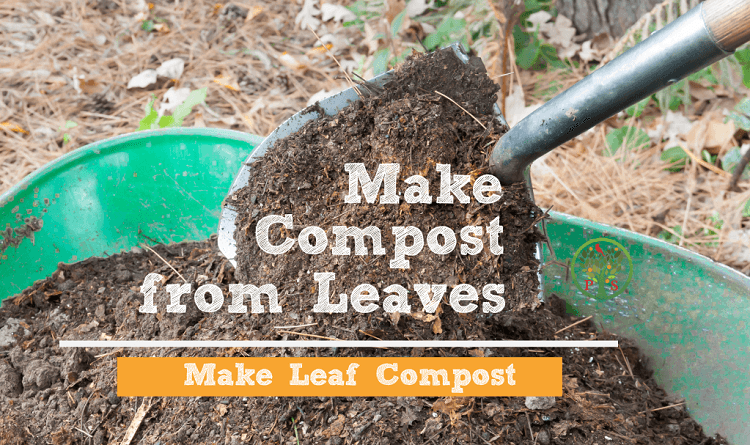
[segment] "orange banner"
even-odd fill
[[[362,397],[385,396],[411,396],[434,397],[461,396],[562,396],[562,357],[528,358],[409,358],[395,357],[341,358],[307,358],[147,357],[122,357],[117,359],[118,396],[128,397],[141,396],[332,396]]]

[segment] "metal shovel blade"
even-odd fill
[[[267,150],[277,141],[297,132],[309,121],[316,119],[321,115],[316,111],[303,110],[294,115],[279,126],[254,150],[243,164],[228,193],[228,197],[248,185],[250,168],[254,162],[264,156]],[[222,209],[218,232],[218,245],[222,253],[237,268],[236,254],[237,250],[234,234],[236,227],[235,222],[237,215],[237,210],[225,200]],[[327,116],[333,116],[347,106],[360,99],[355,88],[350,88],[342,92],[317,102]],[[365,84],[381,87],[387,83],[393,77],[393,69],[373,78]],[[458,42],[448,46],[463,63],[468,63],[469,57]],[[493,108],[495,120],[507,128],[507,124],[497,104]],[[524,175],[528,191],[533,202],[533,195],[528,168]],[[541,243],[536,244],[535,258],[541,263]],[[543,282],[542,275],[538,272],[540,287],[539,299],[543,299],[541,287]],[[358,88],[362,94],[367,94],[367,88]]]

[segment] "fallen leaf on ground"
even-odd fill
[[[543,104],[537,104],[526,107],[523,90],[522,86],[515,84],[512,88],[512,92],[506,97],[505,104],[505,117],[508,123],[512,127],[515,125],[542,105]]]
[[[347,22],[352,21],[356,19],[356,15],[344,6],[335,4],[326,3],[322,4],[320,9],[322,14],[321,18],[323,22],[328,22],[326,21],[332,20],[335,22]]]
[[[239,86],[236,80],[229,76],[221,74],[223,75],[216,76],[213,80],[213,82],[219,85],[234,91],[239,91]]]
[[[434,321],[434,320],[438,318],[436,316],[431,314],[427,314],[423,312],[416,312],[411,314],[412,317],[417,320],[427,323]]]
[[[144,88],[150,85],[155,83],[157,80],[157,71],[152,69],[148,69],[135,76],[128,82],[127,89],[136,88]]]
[[[307,68],[307,64],[299,60],[286,52],[283,52],[278,58],[281,63],[285,66],[291,69],[298,70],[303,70]]]
[[[319,26],[321,22],[317,17],[321,14],[321,10],[317,6],[319,1],[315,0],[304,0],[302,8],[295,18],[295,23],[299,29],[305,29],[311,28],[316,30]]]
[[[180,58],[173,58],[162,63],[156,70],[157,76],[163,77],[171,79],[179,79],[183,73],[184,67],[184,60]]]
[[[190,93],[190,88],[181,88],[177,89],[172,86],[164,95],[159,107],[158,111],[159,115],[163,115],[167,111],[171,112],[186,100]]]
[[[3,128],[9,131],[21,133],[26,134],[30,134],[25,130],[17,124],[7,121],[5,122],[0,123],[0,128]]]

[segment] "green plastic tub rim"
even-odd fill
[[[177,128],[133,133],[111,138],[77,149],[45,165],[0,196],[0,226],[3,236],[0,257],[0,300],[16,294],[54,272],[59,263],[72,263],[92,257],[105,257],[143,245],[205,240],[217,231],[222,201],[242,163],[264,138],[235,131],[201,128]],[[544,285],[546,296],[555,293],[566,301],[569,312],[592,317],[603,328],[634,340],[648,359],[658,383],[675,396],[685,398],[687,408],[709,434],[720,433],[736,444],[745,443],[750,434],[750,278],[732,269],[693,252],[653,238],[557,212],[550,212],[547,230],[556,262],[568,264],[582,245],[596,238],[606,238],[624,247],[632,259],[632,279],[626,291],[612,299],[599,299],[584,295],[565,269],[551,262],[551,252],[545,247]],[[630,378],[623,369],[623,379]]]

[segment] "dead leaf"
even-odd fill
[[[525,106],[525,100],[522,86],[516,84],[513,86],[511,94],[506,97],[505,104],[505,117],[509,125],[513,127],[524,118],[541,106],[543,104],[537,104],[529,106]]]
[[[432,405],[432,410],[437,412],[438,411],[450,415],[451,412],[454,412],[462,408],[467,402],[465,398],[455,398],[449,397],[440,399]]]
[[[255,5],[249,12],[246,18],[245,17],[245,22],[247,22],[251,20],[259,15],[263,12],[263,7],[258,5]]]
[[[234,91],[239,91],[239,86],[237,81],[230,76],[222,74],[214,78],[213,82],[218,84],[224,87]]]
[[[430,417],[425,423],[425,427],[423,429],[419,434],[422,435],[427,435],[425,436],[430,437],[442,428],[443,425],[439,418],[434,417]]]
[[[564,420],[557,423],[552,426],[553,433],[556,437],[563,436],[567,435],[568,431],[573,428],[578,426],[577,422],[573,422]]]
[[[730,119],[726,124],[721,121],[713,120],[708,123],[706,133],[705,148],[712,154],[717,154],[724,146],[730,142],[735,132],[734,122]]]
[[[485,355],[483,350],[479,349],[474,349],[469,351],[469,354],[474,357],[484,357]]]
[[[408,17],[415,17],[420,15],[424,13],[428,9],[432,8],[434,5],[434,1],[429,2],[429,3],[424,0],[410,0],[406,6],[407,14]]]
[[[449,397],[449,398],[440,399],[434,403],[432,407],[433,411],[440,411],[448,416],[453,425],[462,415],[458,411],[468,403],[467,398],[453,398]]]
[[[548,12],[542,10],[537,12],[530,15],[526,20],[532,24],[532,26],[528,28],[527,27],[527,31],[532,32],[536,31],[537,27],[540,27],[548,22],[552,19],[552,15]]]
[[[326,3],[321,5],[322,21],[325,22],[332,20],[339,23],[352,21],[356,19],[356,15],[344,6],[335,4]]]
[[[427,323],[431,322],[438,318],[434,315],[430,314],[427,314],[423,312],[414,312],[416,313],[411,313],[411,315],[414,319]]]
[[[127,89],[136,88],[144,88],[152,84],[156,83],[157,79],[157,74],[156,70],[152,69],[147,69],[135,76],[128,82]]]
[[[442,331],[442,326],[441,319],[437,317],[432,325],[432,332],[435,334],[440,334],[444,331]]]
[[[176,80],[180,78],[184,70],[184,60],[180,58],[173,58],[162,63],[156,70],[157,77],[158,76]]]
[[[715,92],[694,81],[689,81],[689,89],[690,95],[699,100],[706,100],[706,101],[717,98],[717,96]]]
[[[320,19],[317,18],[321,13],[317,6],[318,4],[318,0],[304,0],[303,7],[295,18],[295,23],[299,29],[309,29],[307,28],[317,29],[321,23]]]
[[[168,111],[171,112],[173,111],[186,100],[190,93],[190,88],[182,88],[176,89],[175,87],[171,87],[164,95],[159,107],[158,112],[161,115]]]
[[[572,25],[572,21],[563,15],[558,15],[554,23],[553,24],[547,23],[541,26],[541,30],[548,36],[548,40],[550,44],[562,47],[563,48],[567,48],[573,45],[573,38],[576,34],[576,30]]]
[[[23,128],[16,124],[9,121],[4,122],[0,123],[0,127],[9,131],[21,133],[25,134],[29,134],[29,132],[23,129]]]
[[[393,312],[389,313],[389,317],[391,321],[394,326],[397,325],[400,320],[401,315],[400,312],[396,311],[397,312]]]
[[[388,22],[388,23],[392,23],[396,16],[397,16],[406,8],[406,4],[404,0],[386,0],[386,6],[387,8],[384,16]]]
[[[333,44],[329,43],[328,44],[317,46],[309,50],[305,53],[309,56],[325,56],[329,50],[330,51],[333,47]]]
[[[291,69],[298,70],[303,70],[307,68],[307,64],[299,60],[286,52],[283,52],[278,58],[281,63],[285,66]]]
[[[87,94],[94,94],[100,92],[103,86],[94,79],[90,79],[88,80],[81,80],[79,84],[81,91]]]
[[[222,417],[227,414],[228,409],[226,405],[222,403],[219,403],[215,408],[215,409],[221,418]]]
[[[407,407],[406,405],[404,413],[402,413],[401,420],[401,424],[403,425],[407,425],[411,426],[411,425],[414,421],[418,419],[418,418],[413,412],[408,405]]]
[[[337,418],[326,431],[323,432],[323,435],[327,437],[339,437],[344,430],[346,417],[343,414],[339,414]]]

